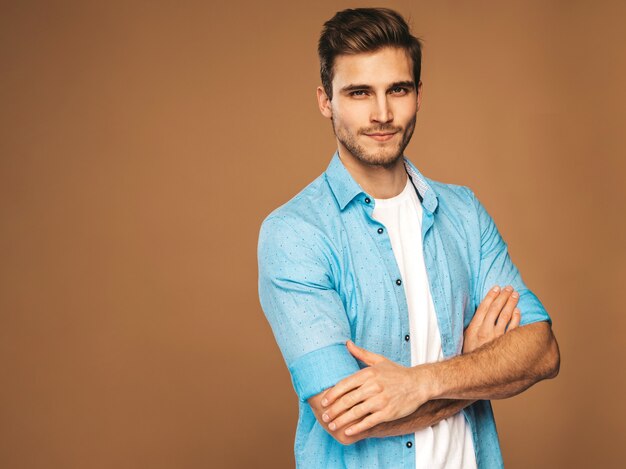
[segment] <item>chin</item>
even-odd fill
[[[380,166],[387,167],[395,164],[398,160],[402,158],[402,152],[398,152],[396,149],[392,152],[378,153],[371,153],[364,155],[360,155],[359,159],[365,163],[375,166]]]
[[[339,142],[353,158],[363,164],[374,167],[389,167],[394,165],[403,155],[403,150],[402,145],[395,144],[389,145],[378,145],[372,142],[364,141],[357,141],[356,139],[345,137],[339,132],[335,132]]]

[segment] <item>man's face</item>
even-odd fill
[[[386,47],[375,52],[337,56],[334,63],[333,92],[332,102],[328,99],[322,88],[318,88],[318,100],[322,114],[331,119],[341,155],[353,158],[359,162],[371,166],[391,166],[401,157],[413,134],[419,102],[417,85],[413,79],[411,59],[403,49]]]

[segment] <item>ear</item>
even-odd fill
[[[318,104],[320,111],[324,117],[332,118],[332,114],[331,101],[322,87],[318,85],[317,90],[317,96]]]
[[[419,111],[421,105],[422,97],[422,84],[421,80],[418,84],[417,91],[417,111]]]

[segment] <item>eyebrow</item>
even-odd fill
[[[373,89],[371,85],[361,84],[351,84],[345,86],[340,89],[340,92],[344,93],[359,90],[371,90]],[[415,89],[415,85],[414,81],[401,81],[397,82],[394,82],[387,88],[390,89],[397,87],[404,87],[412,89]]]

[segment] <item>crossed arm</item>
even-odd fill
[[[520,312],[515,307],[518,298],[511,289],[491,290],[481,304],[465,333],[463,355],[439,362],[410,367],[403,367],[381,356],[360,348],[349,341],[348,348],[354,356],[369,366],[338,383],[333,387],[308,400],[319,422],[341,443],[350,444],[365,438],[391,436],[410,433],[434,424],[455,414],[478,399],[498,399],[514,396],[541,380],[558,375],[560,360],[558,346],[548,322],[539,322],[518,328]]]

